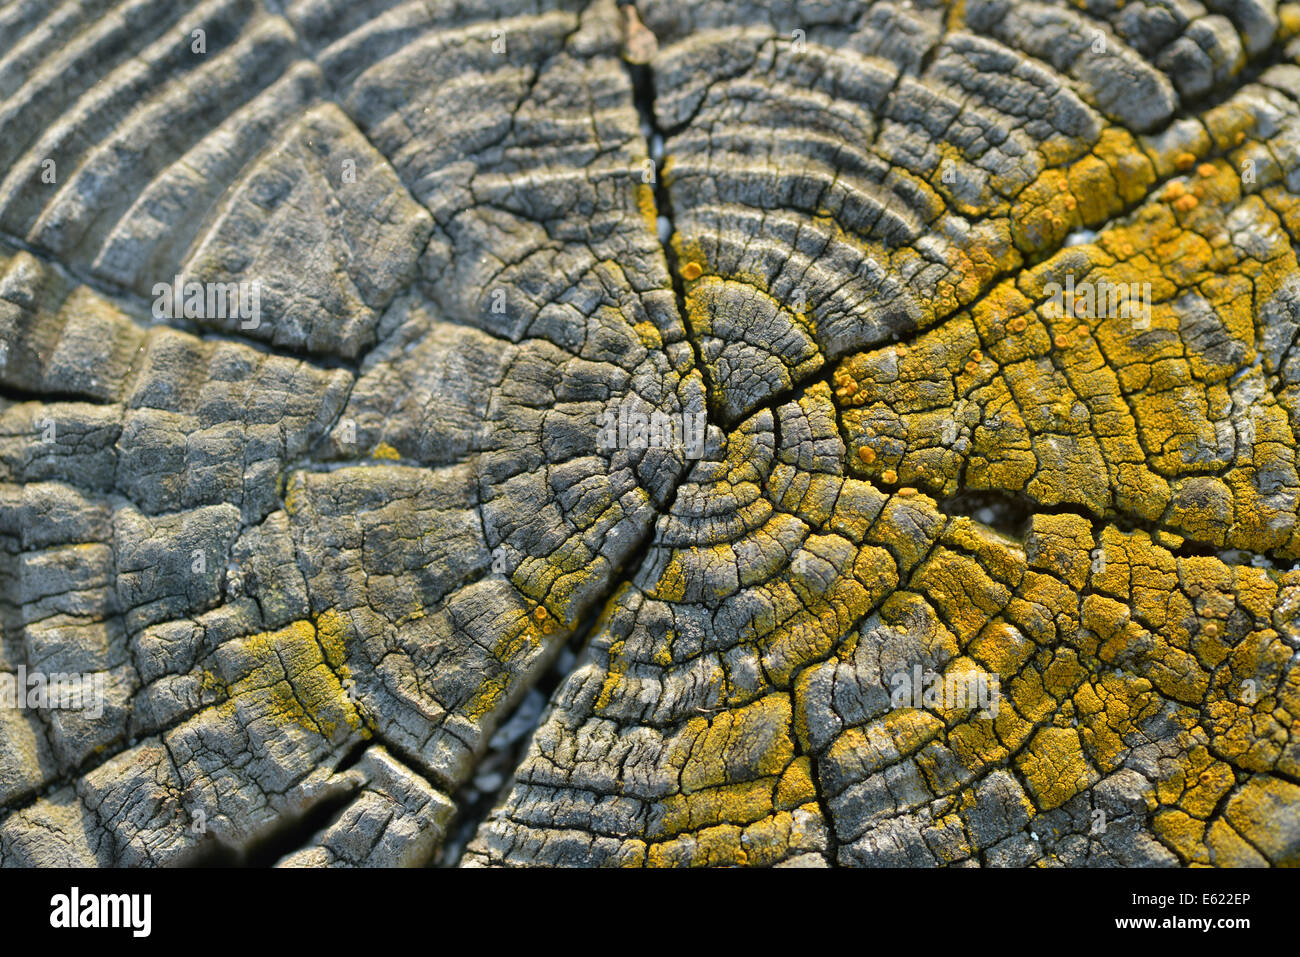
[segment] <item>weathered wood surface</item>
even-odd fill
[[[1300,6],[1270,0],[679,2],[466,0],[8,0],[0,20],[0,673],[83,674],[103,687],[100,711],[0,706],[0,864],[171,865],[240,858],[309,866],[397,864],[1215,865],[1300,864],[1300,355]],[[159,283],[256,290],[255,316],[211,307],[170,316]],[[637,419],[677,424],[661,448],[637,440]],[[960,678],[993,692],[991,702],[951,699]]]

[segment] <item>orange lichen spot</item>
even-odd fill
[[[653,233],[657,233],[658,214],[653,189],[647,184],[642,183],[637,185],[636,194],[636,200],[638,209],[647,228]]]
[[[654,324],[648,321],[643,321],[635,324],[633,328],[642,344],[649,349],[663,349],[662,335]]]
[[[1175,180],[1166,185],[1163,195],[1164,200],[1168,202],[1173,202],[1185,195],[1186,191],[1186,187],[1181,181]]]
[[[1065,349],[1069,347],[1071,343],[1070,338],[1065,334],[1058,334],[1054,339],[1054,344],[1059,349]]]
[[[1145,196],[1155,179],[1155,171],[1132,136],[1124,130],[1109,127],[1102,134],[1093,150],[1094,155],[1086,156],[1076,164],[1076,169],[1088,173],[1076,180],[1072,194],[1089,208],[1088,219],[1110,216],[1118,212],[1122,204],[1135,202]]]
[[[970,357],[971,361],[978,363],[984,359],[982,351],[978,349],[976,349],[971,352]]]
[[[1278,7],[1277,12],[1280,25],[1279,39],[1288,39],[1300,33],[1300,4],[1292,3],[1285,3]]]
[[[1015,333],[1023,332],[1027,327],[1027,320],[1023,317],[1017,317],[1011,320],[1008,326],[1011,331]]]
[[[1174,201],[1173,205],[1179,212],[1189,212],[1197,207],[1199,200],[1195,195],[1189,194],[1185,194]]]
[[[881,477],[884,482],[891,485],[897,481],[897,475],[896,471],[892,469],[888,469],[882,473]]]
[[[465,715],[472,720],[477,720],[483,718],[504,701],[510,684],[510,674],[503,671],[485,680],[479,688],[464,710]]]
[[[697,262],[688,262],[683,265],[681,272],[684,279],[691,281],[698,279],[702,275],[703,271],[702,267]]]
[[[331,667],[329,660],[347,657],[342,635],[327,636],[326,643],[321,643],[314,622],[301,620],[276,631],[256,634],[237,639],[242,659],[253,663],[247,672],[229,683],[231,699],[250,695],[275,723],[292,723],[328,738],[351,731],[362,731],[363,720],[344,685],[352,677],[346,666]],[[328,628],[341,624],[326,617]]]
[[[1196,156],[1188,152],[1183,152],[1178,155],[1175,160],[1175,164],[1181,171],[1186,171],[1192,168],[1196,163]]]
[[[902,497],[910,497],[918,494],[917,489],[912,487],[904,487],[898,490],[898,494]]]
[[[1210,177],[1214,175],[1216,171],[1216,167],[1210,163],[1202,163],[1197,168],[1197,173],[1202,177]]]
[[[337,610],[327,609],[315,616],[316,637],[325,654],[326,660],[330,667],[337,670],[343,666],[347,659],[346,638],[350,633],[348,621]]]
[[[1217,637],[1219,633],[1219,627],[1217,623],[1213,622],[1206,622],[1202,627],[1202,633],[1206,636],[1212,638]]]
[[[534,609],[533,614],[535,619],[540,622],[547,618],[548,612],[544,605],[539,605]]]
[[[867,446],[863,446],[858,450],[858,455],[861,461],[866,464],[870,464],[874,462],[876,458],[876,454],[873,448]]]

